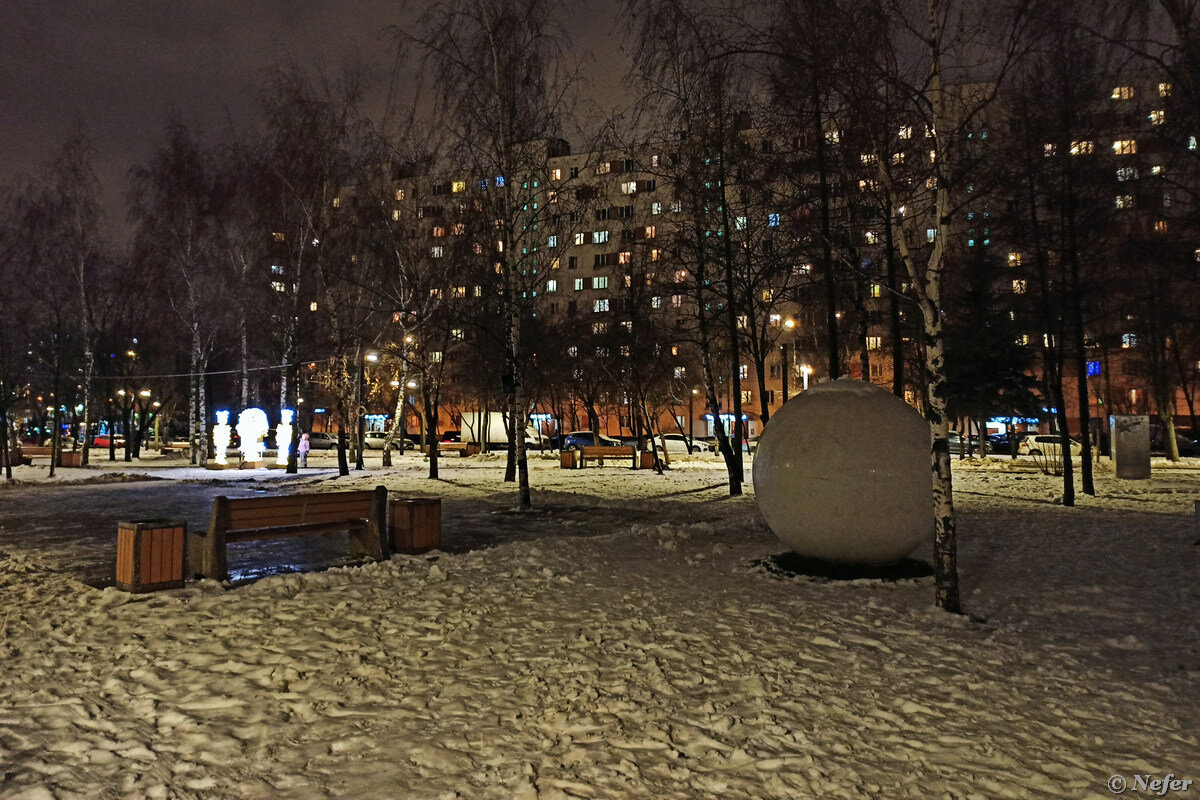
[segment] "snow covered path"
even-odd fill
[[[1198,559],[1191,503],[1200,493],[1196,473],[1177,472],[1137,484],[1102,480],[1102,497],[1073,510],[1054,505],[1055,480],[1002,466],[958,471],[965,604],[978,621],[935,612],[930,581],[837,583],[772,576],[753,563],[783,548],[763,527],[750,498],[725,498],[717,464],[689,461],[664,478],[616,469],[563,472],[539,463],[535,515],[506,512],[513,494],[499,484],[495,464],[473,459],[446,469],[447,523],[496,546],[311,574],[271,577],[230,592],[211,582],[143,598],[89,588],[16,553],[0,556],[0,795],[4,798],[821,798],[1018,798],[1111,797],[1103,785],[1111,774],[1154,773],[1200,778],[1200,656]],[[428,493],[418,462],[406,461],[384,476],[389,488]],[[353,479],[372,486],[384,472]]]

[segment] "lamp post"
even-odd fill
[[[695,450],[694,439],[694,400],[698,393],[698,389],[692,387],[689,397],[689,412],[688,425],[689,451]]]
[[[802,364],[800,367],[803,383],[803,391],[807,391],[809,387],[809,376],[813,373],[813,368],[807,364]]]
[[[785,340],[780,346],[782,357],[782,403],[786,403],[789,398],[789,378],[790,366],[788,348],[788,342]],[[789,335],[794,329],[796,324],[794,319],[789,318],[783,324]]]

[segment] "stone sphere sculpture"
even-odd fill
[[[761,435],[753,465],[753,482],[760,510],[773,532],[798,555],[851,564],[878,565],[897,561],[931,538],[934,524],[932,503],[931,436],[929,425],[917,411],[886,390],[861,380],[842,379],[821,384],[789,400],[769,421]]]

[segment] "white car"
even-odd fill
[[[1062,456],[1061,443],[1061,436],[1057,434],[1029,434],[1022,438],[1018,447],[1018,453],[1027,455],[1040,456],[1044,455],[1054,459],[1061,460]],[[1072,458],[1077,460],[1082,454],[1082,444],[1070,438],[1070,450]]]
[[[661,446],[665,443],[665,449],[669,455],[680,455],[700,452],[706,448],[704,442],[697,440],[693,446],[689,441],[687,437],[681,434],[676,433],[672,434],[666,434],[660,439],[656,437],[655,442]]]
[[[379,432],[369,432],[364,435],[363,445],[364,449],[371,450],[383,449],[386,442],[387,433]],[[397,450],[410,449],[415,445],[402,435],[398,434],[394,439],[392,443],[392,449]]]

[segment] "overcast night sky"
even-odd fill
[[[374,85],[368,113],[379,116],[394,56],[393,43],[383,28],[417,18],[426,3],[391,0],[125,0],[2,0],[0,10],[0,185],[37,171],[78,120],[84,125],[97,150],[97,166],[111,213],[124,214],[119,204],[129,166],[148,157],[161,134],[168,111],[176,108],[211,134],[226,127],[229,118],[240,124],[252,116],[255,87],[271,64],[288,55],[304,66],[323,64],[335,70],[342,61],[359,59]],[[576,51],[597,54],[589,70],[599,95],[613,94],[624,66],[614,31],[617,0],[575,0],[567,23]]]

